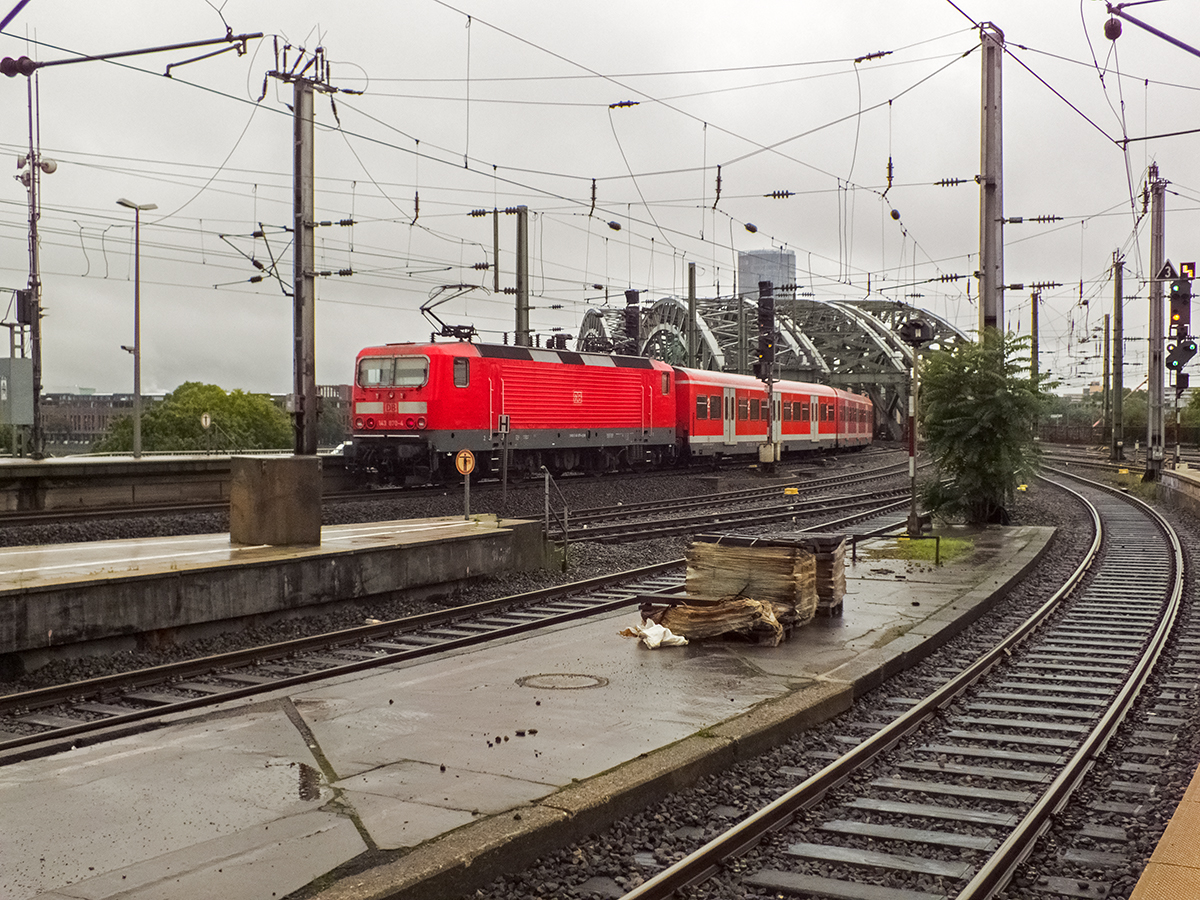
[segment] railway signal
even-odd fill
[[[758,340],[757,361],[754,365],[754,373],[761,379],[766,378],[771,371],[775,361],[776,330],[775,325],[775,306],[773,292],[765,293],[761,285],[770,283],[760,281],[760,293],[757,312]]]
[[[1189,337],[1167,345],[1168,354],[1166,360],[1166,367],[1172,371],[1179,371],[1191,359],[1197,354],[1197,342]]]
[[[920,318],[914,318],[906,321],[900,325],[898,332],[901,340],[913,347],[911,374],[909,387],[907,427],[910,487],[910,510],[907,525],[908,536],[919,536],[923,529],[917,503],[918,492],[916,476],[918,363],[918,348],[932,341],[936,334],[931,324]]]
[[[638,355],[640,344],[640,292],[635,289],[625,290],[626,304],[624,315],[625,331],[628,342],[628,354],[633,355]]]
[[[1188,333],[1190,324],[1191,280],[1185,277],[1174,279],[1170,284],[1169,297],[1169,316],[1171,335],[1177,339],[1183,339]]]

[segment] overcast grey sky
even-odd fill
[[[252,0],[111,0],[102,4],[31,0],[0,37],[0,54],[50,60],[216,37],[262,31],[245,56],[230,53],[163,72],[201,50],[46,68],[38,77],[41,151],[60,165],[41,182],[45,389],[130,391],[133,318],[132,214],[117,198],[158,205],[142,219],[142,381],[146,391],[167,391],[190,379],[257,391],[286,392],[291,385],[291,303],[272,279],[250,284],[256,258],[290,282],[291,88],[270,78],[275,44],[326,48],[334,86],[360,92],[317,98],[317,218],[357,223],[318,231],[321,268],[355,273],[318,282],[317,381],[348,383],[357,349],[370,343],[427,339],[430,328],[417,309],[438,284],[492,282],[472,265],[491,260],[491,220],[469,217],[471,209],[527,205],[531,210],[533,329],[572,332],[604,294],[591,286],[636,287],[654,297],[683,291],[687,262],[698,263],[702,297],[732,290],[736,251],[782,246],[797,252],[800,279],[823,300],[898,295],[972,330],[978,320],[974,279],[909,285],[977,269],[980,43],[969,18],[999,25],[1013,54],[1004,59],[1005,215],[1059,215],[1061,223],[1012,225],[1006,230],[1006,282],[1059,281],[1042,304],[1042,364],[1075,388],[1101,375],[1093,331],[1112,307],[1111,257],[1118,248],[1128,256],[1126,322],[1130,337],[1145,337],[1149,219],[1137,221],[1147,164],[1156,160],[1168,185],[1167,256],[1177,262],[1200,257],[1200,134],[1117,145],[1116,140],[1200,127],[1200,60],[1129,24],[1116,44],[1104,38],[1105,5],[1097,0],[960,0],[849,0],[837,3],[613,0],[592,4],[524,0],[319,3]],[[27,191],[14,179],[0,186],[0,303],[28,281]],[[479,290],[438,310],[447,321],[473,321],[488,340],[513,329],[512,298]],[[0,79],[0,147],[14,161],[28,149],[26,79]],[[1130,11],[1195,46],[1200,42],[1194,2],[1166,0]],[[501,284],[513,285],[514,219],[501,219]],[[1007,300],[1007,326],[1029,331],[1029,293],[1018,292]],[[1128,342],[1126,385],[1144,378],[1144,340]],[[947,177],[969,180],[959,188],[934,185]]]

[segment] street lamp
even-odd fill
[[[142,406],[140,368],[140,212],[158,209],[155,204],[136,204],[124,197],[117,201],[118,205],[135,210],[135,254],[134,277],[135,284],[134,303],[134,340],[132,348],[122,347],[132,352],[134,359],[133,437],[133,455],[135,459],[141,457],[141,410]]]

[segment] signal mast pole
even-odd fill
[[[1162,468],[1164,456],[1164,399],[1165,377],[1163,299],[1165,219],[1165,181],[1159,178],[1157,164],[1151,164],[1148,175],[1151,191],[1151,224],[1149,312],[1149,339],[1147,458],[1143,481],[1157,481]]]
[[[315,372],[315,274],[314,129],[313,86],[307,79],[299,78],[294,81],[294,223],[293,248],[294,276],[294,337],[295,455],[315,455],[317,451],[317,396]]]
[[[308,58],[301,47],[293,65],[288,69],[286,46],[282,55],[282,66],[277,56],[276,68],[267,75],[292,84],[294,93],[293,223],[294,403],[294,453],[298,456],[314,456],[317,452],[317,430],[318,398],[315,369],[315,252],[314,149],[314,92],[319,91],[330,93],[338,90],[330,85],[328,65],[323,48],[319,47]]]
[[[519,346],[532,346],[529,319],[530,306],[529,287],[528,206],[520,205],[515,210],[517,217],[516,250],[516,315],[515,344]]]
[[[980,28],[982,51],[982,97],[980,192],[980,340],[986,340],[990,331],[1002,330],[1004,321],[1003,198],[1003,162],[1001,78],[1004,41],[1003,32],[992,23],[983,23]]]
[[[1123,261],[1118,251],[1114,251],[1114,292],[1112,370],[1113,385],[1112,394],[1112,436],[1110,448],[1110,459],[1116,461],[1124,459],[1123,448],[1123,366]]]
[[[10,78],[21,75],[27,78],[30,147],[28,156],[19,166],[29,165],[28,182],[30,216],[29,231],[30,272],[28,298],[30,316],[30,350],[32,358],[33,418],[30,435],[30,455],[40,459],[44,454],[44,436],[41,405],[42,370],[41,347],[42,287],[37,229],[40,207],[37,194],[40,173],[50,174],[56,170],[56,163],[39,155],[40,136],[35,142],[35,98],[33,76],[39,69],[70,64],[100,61],[202,47],[221,43],[230,44],[225,49],[183,62],[167,65],[167,75],[173,66],[182,65],[235,49],[239,56],[245,54],[248,40],[262,38],[262,33],[234,35],[229,29],[221,38],[51,60],[34,60],[26,56],[0,58],[0,74]],[[21,9],[21,3],[5,19],[5,24]]]

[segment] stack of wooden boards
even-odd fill
[[[733,633],[776,645],[795,627],[804,625],[817,615],[840,615],[845,590],[844,535],[825,535],[778,539],[767,539],[738,536],[699,535],[687,553],[686,597],[668,607],[643,609],[644,616],[693,641]]]

